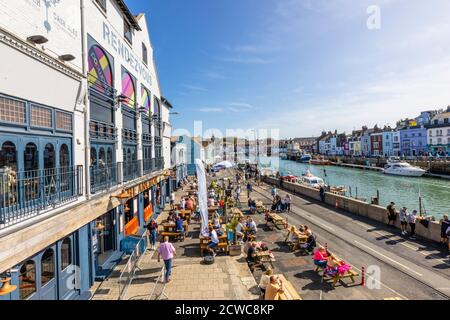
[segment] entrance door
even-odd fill
[[[58,277],[56,257],[56,245],[51,247],[46,249],[36,260],[40,262],[40,268],[36,269],[40,271],[40,281],[39,300],[58,300],[58,291],[57,289],[58,283],[57,279]]]
[[[57,242],[57,249],[59,253],[58,258],[58,272],[60,276],[58,280],[58,300],[65,300],[70,299],[71,296],[76,293],[76,285],[75,281],[77,268],[74,259],[74,236],[71,235]]]

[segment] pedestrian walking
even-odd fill
[[[170,237],[166,236],[164,238],[164,242],[160,244],[158,252],[158,262],[160,262],[160,258],[162,257],[165,267],[165,283],[169,283],[171,279],[170,280],[171,271],[172,269],[174,256],[176,256],[176,252],[174,247],[172,243],[169,242],[169,238]]]
[[[176,193],[172,192],[170,198],[170,205],[172,210],[176,209],[175,208],[175,194]]]
[[[275,198],[277,194],[277,188],[274,186],[273,185],[271,192],[271,194],[274,200],[275,200]]]
[[[407,209],[408,208],[404,207],[400,210],[399,215],[401,227],[401,233],[404,235],[408,234],[407,233],[408,218],[408,214]]]
[[[320,192],[319,190],[321,200],[324,204],[325,202],[325,189],[323,185],[320,186]]]
[[[252,190],[253,192],[253,187],[251,183],[249,182],[248,181],[247,188],[247,197],[250,198],[251,196]]]
[[[411,214],[408,215],[408,221],[410,228],[410,237],[411,239],[415,239],[415,231],[417,216],[417,210],[413,210]]]
[[[148,234],[150,238],[150,250],[155,250],[155,246],[158,232],[158,225],[154,219],[152,218],[148,224],[147,225]]]

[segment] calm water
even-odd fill
[[[352,190],[352,196],[355,197],[356,186],[358,191],[358,198],[366,198],[369,202],[371,198],[376,196],[377,190],[380,192],[380,205],[386,206],[391,201],[395,201],[398,210],[402,206],[406,206],[410,211],[416,208],[419,212],[419,192],[422,196],[423,209],[427,215],[433,215],[439,220],[444,213],[450,213],[450,180],[445,180],[430,178],[415,178],[390,176],[379,172],[333,166],[317,166],[306,164],[298,163],[294,161],[284,160],[272,157],[259,159],[263,167],[268,167],[283,173],[290,173],[297,176],[301,175],[309,169],[313,174],[324,179],[327,184],[335,186],[346,186],[347,190],[347,195],[349,195],[349,186]],[[323,171],[326,170],[326,177]]]

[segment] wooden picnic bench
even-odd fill
[[[332,277],[330,276],[325,273],[325,268],[324,268],[317,266],[315,270],[319,275],[321,270],[322,272],[322,280],[333,280],[333,287],[335,287],[337,283],[346,278],[350,278],[352,283],[355,283],[355,277],[359,276],[359,273],[358,273],[351,268],[343,274],[339,274],[339,272],[336,276]],[[339,265],[344,261],[336,257],[336,258],[332,260],[338,265]]]
[[[302,300],[301,296],[300,296],[295,288],[292,283],[285,278],[283,274],[278,274],[277,277],[282,281],[283,285],[283,293],[278,293],[276,297],[276,300]]]
[[[285,239],[285,243],[292,249],[290,250],[295,250],[299,248],[299,246],[306,243],[308,238],[309,237],[305,234],[304,234],[294,227],[295,228],[293,231],[291,226],[289,229],[288,227],[288,232],[286,237]],[[296,240],[294,243],[290,238],[292,235],[295,236]]]
[[[281,225],[284,229],[286,226],[286,220],[282,217],[279,215],[275,213],[268,213],[268,217],[270,217],[272,221],[269,220],[269,218],[266,222],[266,224],[272,231],[275,226],[279,230]]]
[[[257,251],[255,254],[255,258],[257,263],[262,263],[260,264],[269,263],[272,269],[274,269],[273,264],[273,263],[275,260],[275,259],[268,249],[264,251]]]
[[[219,241],[219,243],[214,249],[214,250],[219,249],[223,250],[227,255],[229,251],[228,240],[226,235],[223,235],[218,237]],[[210,241],[210,237],[200,237],[200,252],[202,257],[204,255],[204,251],[207,250],[208,244]]]

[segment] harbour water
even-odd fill
[[[378,189],[380,196],[380,205],[385,206],[391,201],[395,202],[398,210],[405,205],[410,212],[415,209],[419,210],[419,193],[422,197],[422,208],[424,211],[424,215],[433,215],[437,220],[441,219],[443,214],[450,213],[450,181],[441,179],[429,178],[425,177],[419,178],[391,176],[379,172],[334,166],[318,166],[300,163],[288,160],[282,160],[276,157],[266,158],[260,158],[260,163],[262,167],[269,167],[273,170],[300,176],[308,170],[315,175],[323,178],[326,184],[337,186],[346,186],[348,195],[351,186],[352,196],[356,197],[356,189],[358,198],[366,198],[369,202],[372,197],[376,197]]]

